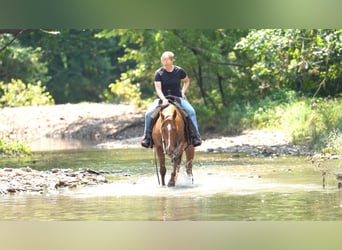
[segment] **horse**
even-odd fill
[[[169,105],[161,110],[159,117],[154,126],[152,132],[152,138],[157,154],[159,162],[160,169],[159,170],[161,177],[162,182],[162,186],[165,186],[165,176],[166,174],[165,157],[166,154],[170,159],[173,167],[170,180],[169,179],[168,186],[171,187],[175,186],[176,181],[179,171],[183,153],[185,150],[186,156],[186,172],[193,184],[192,164],[194,157],[194,148],[192,144],[186,140],[185,131],[185,123],[183,119],[182,115],[178,109],[173,104],[169,104]]]

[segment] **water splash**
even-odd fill
[[[82,198],[84,197],[107,196],[117,197],[126,196],[155,196],[180,197],[184,196],[189,197],[197,197],[210,196],[219,194],[226,195],[246,195],[265,192],[283,192],[306,191],[321,190],[321,186],[314,184],[302,184],[280,183],[271,182],[255,176],[241,176],[237,174],[233,174],[226,171],[210,171],[202,169],[196,171],[194,178],[194,183],[184,174],[180,173],[177,180],[175,187],[163,187],[158,185],[156,176],[148,175],[137,177],[132,177],[131,179],[116,181],[112,183],[93,187],[83,188],[72,193],[73,196]]]

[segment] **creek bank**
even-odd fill
[[[96,103],[81,103],[79,104],[64,104],[45,106],[28,106],[12,108],[8,107],[0,109],[0,137],[4,137],[19,140],[30,144],[38,140],[47,138],[58,139],[67,139],[101,141],[105,140],[109,137],[115,137],[118,133],[123,134],[126,129],[137,126],[142,130],[144,112],[132,105]]]
[[[90,186],[102,184],[111,182],[105,177],[105,174],[112,174],[110,173],[86,169],[73,170],[71,169],[54,169],[47,171],[40,171],[32,169],[28,167],[16,169],[14,168],[0,168],[0,195],[19,193],[23,192],[28,193],[36,192],[41,194],[54,192],[68,188],[71,189],[84,186]]]
[[[233,157],[240,157],[240,155],[244,155],[252,157],[266,157],[289,156],[312,156],[313,152],[306,147],[302,145],[274,145],[270,146],[260,145],[236,145],[236,146],[225,148],[220,147],[214,148],[208,148],[206,152],[219,153],[233,153]]]
[[[296,145],[291,143],[291,136],[283,131],[275,130],[244,130],[241,134],[234,136],[228,136],[205,134],[203,138],[202,146],[196,147],[196,151],[215,153],[231,153],[236,157],[242,156],[257,157],[295,156],[313,156],[315,153],[308,145],[304,144]],[[103,143],[99,143],[94,147],[98,148],[141,148],[140,143],[141,137],[136,137],[136,133],[133,132],[131,137],[123,136],[110,139]]]
[[[304,156],[311,154],[309,148],[302,145],[293,145],[291,142],[291,136],[283,131],[275,130],[246,130],[235,136],[220,136],[208,139],[204,142],[200,148],[203,151],[215,153],[233,153],[235,157],[239,157],[241,154],[253,157],[263,157],[287,155]]]
[[[132,105],[95,103],[82,103],[78,104],[65,104],[46,106],[37,106],[0,109],[0,137],[6,137],[20,140],[27,143],[34,150],[41,151],[54,149],[91,147],[104,148],[141,148],[140,143],[143,134],[144,122],[144,110],[139,109]],[[223,152],[241,154],[243,153],[253,157],[259,157],[285,155],[306,156],[316,153],[306,145],[293,145],[291,142],[291,136],[284,131],[274,130],[245,130],[240,134],[235,136],[209,133],[211,131],[202,134],[204,139],[202,146],[196,148],[196,151],[213,152]]]

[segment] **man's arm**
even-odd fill
[[[162,91],[161,82],[159,81],[155,81],[154,83],[157,96],[162,100],[162,106],[167,106],[169,103],[167,99],[165,97]]]
[[[187,90],[188,89],[190,84],[190,80],[188,76],[186,76],[183,80],[182,78],[183,84],[184,82],[183,87],[181,93],[182,93],[182,97],[185,99],[187,99],[185,94]]]

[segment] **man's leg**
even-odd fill
[[[141,143],[142,146],[147,148],[150,146],[151,140],[151,127],[150,129],[151,123],[151,116],[157,107],[159,103],[159,99],[156,99],[149,107],[145,114],[145,122],[144,133],[144,137]]]
[[[202,141],[201,140],[197,122],[196,113],[194,109],[190,103],[185,99],[184,98],[180,98],[181,100],[181,104],[184,109],[187,113],[188,114],[194,128],[195,132],[195,134],[191,135],[193,144],[195,147],[201,145]]]

